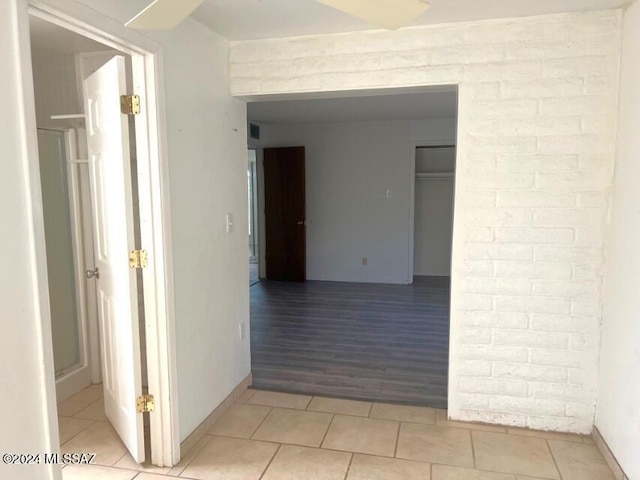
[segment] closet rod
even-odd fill
[[[452,172],[447,172],[443,173],[416,173],[415,175],[415,179],[418,180],[441,179],[445,179],[454,178],[454,173]]]

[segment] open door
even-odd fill
[[[101,337],[105,414],[136,461],[140,463],[145,460],[142,414],[137,413],[136,400],[142,393],[140,346],[136,291],[136,271],[129,268],[129,251],[134,248],[134,229],[128,119],[120,110],[120,97],[126,93],[125,62],[123,57],[117,55],[84,81],[92,208],[94,223],[95,271],[88,271],[87,276],[96,280],[98,309]]]
[[[266,277],[271,280],[304,282],[306,278],[306,235],[305,206],[305,147],[285,147],[283,148],[264,148],[265,218],[266,262]]]

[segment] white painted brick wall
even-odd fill
[[[403,29],[395,32],[378,31],[231,43],[230,61],[232,93],[247,98],[283,94],[451,85],[459,85],[459,116],[452,290],[449,413],[452,418],[584,433],[591,432],[596,394],[604,235],[613,169],[620,29],[619,10]]]

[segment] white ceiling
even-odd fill
[[[371,25],[313,0],[205,0],[204,4],[193,13],[192,17],[223,36],[231,40],[255,39],[346,32],[372,29]],[[555,13],[620,8],[627,0],[430,0],[431,8],[416,20],[412,25],[423,25],[500,18],[506,18]]]
[[[254,122],[266,124],[289,123],[313,123],[365,121],[400,120],[413,120],[431,118],[455,118],[457,113],[457,95],[455,91],[436,91],[436,92],[337,98],[294,100],[248,103],[248,119]]]
[[[30,33],[32,50],[34,54],[44,54],[48,53],[69,54],[84,52],[101,51],[107,51],[111,48],[68,30],[33,16],[30,16]]]

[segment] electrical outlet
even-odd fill
[[[245,322],[241,322],[239,325],[239,330],[240,340],[244,340],[246,336],[246,333]]]
[[[366,257],[362,257],[362,264],[363,266],[367,266],[368,264],[368,258]]]
[[[232,232],[234,227],[233,222],[233,217],[231,213],[227,213],[229,214],[226,214],[226,231],[227,233],[231,233]]]

